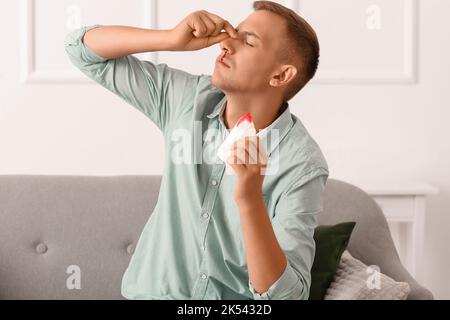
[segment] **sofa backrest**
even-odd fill
[[[123,299],[120,291],[122,276],[127,266],[143,228],[155,208],[162,176],[72,176],[30,175],[0,175],[0,299]],[[357,258],[366,263],[379,265],[382,271],[396,279],[410,282],[414,290],[411,297],[426,297],[427,291],[419,286],[404,269],[400,263],[382,212],[371,198],[361,190],[349,184],[329,178],[324,196],[324,211],[319,216],[320,224],[331,224],[343,221],[358,221],[348,249]]]

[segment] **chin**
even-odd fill
[[[225,79],[219,75],[214,72],[212,75],[211,80],[211,84],[215,87],[219,89],[224,92],[230,90],[231,88],[231,84],[229,79]]]
[[[223,79],[221,79],[219,78],[215,71],[212,75],[211,80],[212,85],[219,89],[222,89],[223,83]]]

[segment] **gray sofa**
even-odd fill
[[[9,175],[0,175],[0,299],[124,299],[120,292],[121,279],[142,230],[153,210],[159,191],[161,176],[111,176],[107,177],[89,176]],[[324,211],[320,215],[320,224],[333,224],[344,221],[357,221],[348,249],[353,256],[367,264],[380,266],[382,272],[396,280],[408,282],[412,289],[408,299],[433,299],[431,292],[416,282],[401,264],[388,229],[387,222],[377,204],[362,190],[350,184],[329,178],[324,195]]]

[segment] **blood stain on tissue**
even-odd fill
[[[237,122],[236,125],[238,125],[244,121],[249,121],[247,122],[252,123],[253,121],[250,113],[248,113],[244,114]]]

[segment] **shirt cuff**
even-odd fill
[[[266,292],[262,293],[257,293],[249,279],[249,283],[248,281],[249,288],[254,297],[255,300],[274,300],[301,299],[302,294],[301,294],[304,290],[302,283],[294,270],[287,259],[287,264],[285,270],[281,276],[274,282]]]
[[[108,59],[97,54],[83,43],[83,38],[86,32],[94,28],[102,26],[98,24],[94,24],[96,25],[84,26],[73,31],[67,34],[64,41],[64,45],[68,53],[73,57],[84,62],[92,63],[96,63],[103,62],[107,61]]]

